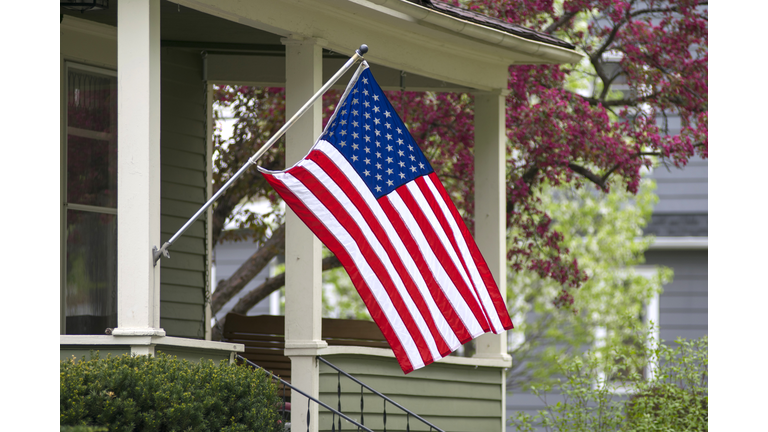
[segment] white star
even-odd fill
[[[340,121],[341,126],[342,125],[346,125],[347,123],[347,121],[343,119]]]
[[[367,78],[364,78],[362,79],[363,83],[367,84],[368,83]]]
[[[367,96],[369,93],[367,90],[363,90],[363,94]]]
[[[396,129],[399,135],[400,133],[401,135],[402,131],[399,127]]]
[[[378,113],[380,110],[378,106],[374,106],[373,109],[374,112]]]
[[[387,170],[387,174],[391,174],[389,175],[393,174],[393,170],[390,168],[388,169]]]
[[[379,123],[380,125],[380,119],[378,118],[374,118],[374,123],[378,125]]]
[[[376,163],[376,165],[375,165],[377,169],[381,169],[382,167],[380,163]]]
[[[344,129],[343,128],[340,132],[340,133],[342,136],[346,135],[346,130]]]
[[[332,131],[328,134],[331,136],[335,135],[334,134],[334,131]]]
[[[385,123],[385,126],[388,128],[386,129],[391,129],[391,124],[387,123]]]
[[[387,145],[386,149],[389,151],[392,151],[393,149],[394,148],[390,145]]]
[[[419,165],[420,168],[423,169],[424,169],[425,165],[424,164],[420,162]]]
[[[358,150],[359,149],[359,145],[355,143],[353,143],[352,147],[354,150]]]
[[[370,149],[369,147],[365,147],[364,150],[366,153],[370,153]]]
[[[379,100],[379,96],[375,94],[372,96],[375,101],[378,101]]]
[[[409,157],[411,161],[415,161],[415,157],[414,155],[410,155]]]
[[[392,180],[388,180],[387,183],[388,186],[393,186],[393,182]]]
[[[364,175],[366,176],[370,176],[370,171],[368,171],[367,169],[363,171]]]
[[[355,121],[352,121],[353,128],[354,127],[358,127],[359,123]]]
[[[376,177],[376,179],[380,181],[381,179],[382,181],[382,176],[379,174],[377,174]]]
[[[365,119],[370,119],[371,116],[370,113],[366,113],[368,112],[364,113],[364,116],[367,118]]]
[[[410,168],[412,172],[416,172],[416,170],[417,170],[415,166],[411,166]]]
[[[390,157],[389,157],[386,159],[387,163],[392,163],[393,161],[394,160]]]
[[[381,143],[379,141],[375,141],[377,147],[380,147]]]
[[[363,102],[363,103],[366,108],[370,107],[370,103],[367,101]]]
[[[370,137],[368,136],[364,136],[364,139],[367,141],[365,142],[370,142]]]
[[[346,143],[345,141],[340,141],[339,143],[340,147],[344,148],[343,147],[347,144]]]
[[[381,157],[381,153],[380,152],[376,152],[375,155],[378,157],[376,158],[380,158]]]
[[[346,115],[347,111],[345,110],[343,110],[341,111],[342,115]],[[344,124],[343,122],[342,124]]]
[[[370,164],[370,160],[369,158],[365,158],[364,161],[366,164]]]
[[[353,139],[357,139],[359,136],[360,135],[356,132],[353,132],[352,135],[353,135]]]
[[[402,178],[400,179],[403,179],[405,178],[405,174],[401,172],[400,174],[399,172],[399,176]]]
[[[358,111],[356,110],[352,110],[352,114],[356,116],[358,115]]]
[[[367,131],[370,131],[371,127],[369,124],[365,124],[364,127]]]
[[[403,142],[402,138],[400,138],[397,140],[398,144],[402,145],[403,143]]]
[[[354,98],[352,102],[352,104],[356,104],[358,103],[358,99],[356,98]],[[355,90],[355,94],[357,91],[358,90]]]
[[[410,151],[413,151],[413,149],[412,145],[409,144],[408,147]]]
[[[352,156],[352,160],[356,162],[358,158],[358,156],[354,155]]]
[[[375,132],[376,136],[380,136],[381,134],[382,133],[378,130],[373,131]]]
[[[392,135],[390,134],[386,134],[386,138],[390,140],[392,139]]]
[[[389,111],[385,111],[384,113],[387,118],[389,118],[391,114]]]
[[[404,156],[404,152],[402,150],[398,150],[399,157],[400,156]]]
[[[380,186],[376,186],[376,190],[377,192],[381,192],[381,188]]]
[[[400,167],[404,167],[405,165],[406,164],[402,161],[400,161],[399,164]]]

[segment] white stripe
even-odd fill
[[[364,236],[384,266],[387,272],[394,283],[397,290],[425,340],[434,360],[442,358],[432,334],[429,329],[425,320],[412,299],[386,251],[358,209],[331,177],[320,168],[314,161],[308,160],[302,165],[323,184],[355,221]]]
[[[371,292],[387,318],[401,343],[414,369],[422,368],[424,364],[417,347],[408,330],[375,273],[370,267],[355,241],[328,209],[299,181],[289,173],[278,173],[273,176],[280,181],[299,198],[315,216],[324,225],[346,250],[370,288]]]
[[[500,333],[505,331],[487,288],[478,270],[459,227],[442,196],[430,177],[425,177],[426,183],[437,202],[450,226],[457,244],[461,253],[464,257],[471,276],[481,300],[487,316],[489,317],[495,333]]]
[[[434,303],[434,299],[429,291],[418,267],[412,257],[413,251],[408,250],[405,246],[385,213],[362,179],[343,156],[329,143],[325,141],[320,141],[315,149],[325,153],[344,174],[358,191],[374,215],[378,219],[388,236],[392,241],[407,270],[417,285],[424,298],[429,300],[430,311],[437,309],[433,314],[436,318],[438,329],[452,351],[458,348],[461,344],[445,318]],[[471,335],[475,337],[483,332],[479,323],[469,308],[466,302],[435,257],[428,245],[427,250],[432,256],[435,263],[429,268],[455,312],[459,316]],[[424,255],[424,259],[429,265],[429,259]]]
[[[416,203],[421,209],[426,218],[453,262],[454,266],[459,272],[466,285],[471,288],[473,286],[468,276],[460,259],[434,213],[431,207],[422,193],[418,185],[414,182],[411,182],[406,185]],[[471,289],[471,291],[475,300],[479,305],[480,303],[475,290]]]
[[[485,333],[466,302],[434,253],[429,244],[421,228],[414,218],[410,211],[398,194],[394,193],[387,197],[394,207],[413,236],[426,262],[437,282],[441,287],[452,304],[458,315],[462,320],[473,338]]]

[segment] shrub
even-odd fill
[[[263,371],[250,369],[244,366],[230,365],[224,360],[218,365],[209,360],[193,363],[162,354],[155,357],[125,355],[100,359],[97,353],[88,360],[69,360],[60,362],[60,425],[65,426],[107,426],[110,431],[282,431],[277,407],[279,400],[276,387]]]
[[[629,431],[644,432],[668,432],[708,431],[708,337],[694,340],[678,339],[673,346],[660,343],[651,349],[642,348],[643,356],[617,347],[611,356],[604,356],[588,353],[583,356],[565,359],[560,365],[561,378],[556,386],[543,389],[532,388],[533,392],[546,402],[546,393],[554,389],[564,399],[532,416],[519,412],[513,419],[513,425],[520,431],[533,431],[537,426],[548,431],[569,432]],[[642,370],[643,365],[631,364],[631,360],[639,358],[650,359],[654,370],[653,378],[645,380],[635,371]],[[615,377],[610,382],[604,377]]]

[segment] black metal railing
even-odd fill
[[[337,389],[338,405],[338,410],[332,410],[332,412],[341,412],[341,374],[360,385],[360,425],[357,425],[359,431],[361,426],[364,430],[368,430],[364,425],[364,388],[383,399],[383,432],[386,432],[387,416],[386,408],[388,403],[401,410],[406,414],[406,431],[410,432],[410,418],[413,417],[430,428],[430,431],[444,432],[444,431],[381,393],[377,391],[351,375],[319,356],[318,355],[317,359],[328,366],[337,371],[338,379]],[[332,431],[336,432],[336,419],[334,413],[332,427]],[[341,417],[338,420],[338,431],[341,431]]]
[[[360,423],[344,414],[340,411],[335,409],[295,387],[286,381],[273,374],[269,371],[254,363],[241,355],[237,354],[236,357],[250,366],[259,369],[263,370],[275,380],[281,383],[283,387],[283,407],[286,406],[285,394],[286,394],[285,388],[288,387],[292,390],[300,394],[308,399],[307,406],[307,431],[310,432],[310,401],[312,401],[332,412],[335,420],[335,416],[338,415],[340,419],[344,419],[358,427],[358,430],[363,430],[369,432],[375,432],[362,424],[362,417]]]

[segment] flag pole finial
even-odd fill
[[[362,56],[367,53],[369,48],[368,47],[366,44],[362,44],[358,50],[357,51],[358,55]]]

